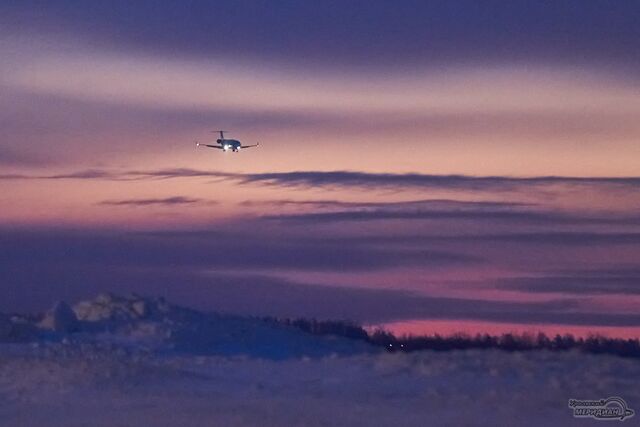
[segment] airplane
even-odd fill
[[[233,139],[228,139],[224,137],[224,133],[223,129],[218,131],[212,131],[215,132],[219,132],[221,137],[216,140],[217,145],[211,144],[203,144],[196,142],[196,146],[202,146],[219,149],[226,151],[230,150],[234,152],[239,152],[241,148],[247,148],[259,146],[259,142],[255,144],[251,145],[243,145],[239,140]]]

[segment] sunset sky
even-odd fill
[[[195,307],[247,314],[352,319],[369,325],[386,324],[411,332],[537,330],[640,336],[640,5],[637,1],[174,1],[6,1],[0,7],[0,311],[41,310],[61,299],[74,300],[104,291],[158,295]],[[212,142],[221,127],[244,143],[260,142],[261,146],[235,154],[195,147],[195,141]]]

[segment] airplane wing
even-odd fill
[[[241,145],[242,150],[243,149],[246,148],[255,147],[260,145],[259,142],[258,143],[251,145]]]
[[[196,143],[197,146],[204,146],[212,148],[221,149],[223,149],[223,147],[218,145],[206,144]]]

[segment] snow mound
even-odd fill
[[[57,302],[54,306],[45,316],[38,326],[42,328],[51,330],[56,332],[67,333],[73,332],[79,330],[79,324],[75,313],[67,303],[63,302]]]
[[[17,322],[7,324],[0,321],[0,340],[3,333],[16,341],[44,342],[52,344],[65,342],[80,346],[115,346],[127,352],[143,352],[161,355],[172,354],[236,356],[270,359],[281,359],[303,357],[321,357],[333,355],[349,355],[376,351],[374,347],[364,342],[338,337],[310,335],[295,328],[256,318],[202,312],[170,304],[162,298],[148,298],[137,295],[121,296],[110,294],[101,294],[94,299],[77,303],[72,308],[64,302],[59,302],[43,316],[32,321],[22,320],[19,329]]]
[[[74,306],[73,310],[79,320],[91,322],[114,320],[132,320],[148,318],[152,315],[157,315],[163,313],[167,313],[173,308],[162,298],[154,299],[144,298],[134,294],[128,297],[117,296],[109,293],[99,294],[94,300],[80,302]]]
[[[374,351],[367,343],[335,337],[321,337],[260,319],[201,312],[168,304],[163,299],[105,294],[71,307],[60,302],[44,316],[0,315],[0,343],[0,427],[163,426],[343,426],[503,425],[546,426],[584,425],[584,420],[574,419],[567,405],[568,399],[622,396],[635,410],[640,399],[638,360],[611,356],[564,352],[533,351],[520,353],[490,350],[399,352]]]

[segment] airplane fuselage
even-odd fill
[[[240,141],[239,140],[231,139],[221,139],[221,138],[216,141],[222,148],[224,152],[230,150],[234,152],[238,152],[241,149],[242,145]]]
[[[255,147],[259,146],[259,141],[254,144],[244,145],[238,140],[234,139],[224,138],[224,131],[217,131],[220,132],[220,138],[216,139],[216,144],[210,143],[212,144],[202,143],[202,144],[196,141],[196,146],[201,146],[218,149],[225,151],[225,152],[230,150],[234,152],[239,152],[241,148],[248,148]]]

